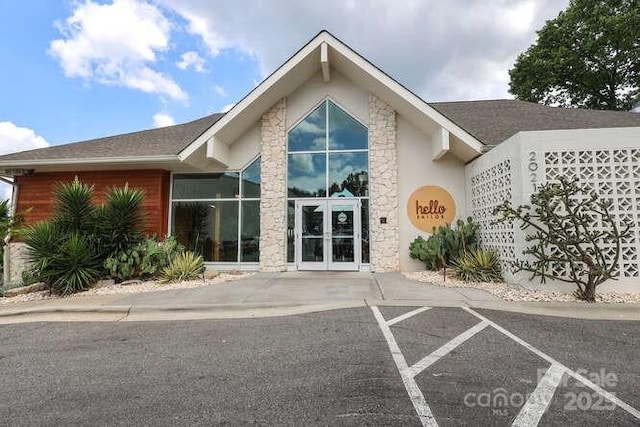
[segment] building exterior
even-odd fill
[[[188,248],[196,250],[217,267],[267,271],[312,270],[388,271],[421,269],[422,264],[409,258],[408,245],[419,235],[427,236],[432,227],[472,215],[481,226],[482,244],[499,250],[505,262],[519,256],[525,241],[520,229],[492,225],[491,209],[505,199],[524,203],[536,184],[570,173],[589,183],[604,196],[614,198],[619,216],[638,222],[640,211],[640,114],[552,108],[514,100],[426,103],[327,32],[320,33],[225,114],[212,115],[186,124],[0,156],[0,172],[14,180],[14,196],[18,211],[31,207],[26,220],[34,222],[51,214],[51,186],[75,176],[95,185],[99,196],[108,186],[128,184],[146,191],[147,232],[163,235],[171,232]],[[630,284],[640,276],[640,229],[636,224],[619,267]],[[4,269],[13,281],[20,275],[20,242],[11,242]],[[523,280],[509,273],[510,281]]]

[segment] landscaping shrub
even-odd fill
[[[122,281],[137,278],[152,278],[158,276],[163,269],[168,266],[171,260],[177,255],[183,251],[183,247],[177,243],[176,239],[172,236],[168,236],[162,243],[153,238],[147,238],[128,250],[113,254],[106,259],[104,263],[104,267],[108,272],[110,277],[117,281]]]
[[[143,235],[145,219],[142,208],[142,204],[144,200],[144,191],[132,188],[126,183],[124,187],[112,187],[107,190],[106,197],[106,202],[97,212],[97,216],[102,250],[109,255],[121,253],[131,250],[143,240]]]
[[[54,191],[55,200],[54,213],[51,219],[28,226],[21,230],[22,237],[27,246],[26,252],[27,258],[32,264],[32,274],[48,285],[52,292],[64,295],[83,290],[91,286],[102,276],[108,275],[104,268],[106,258],[118,256],[120,261],[124,254],[133,257],[142,239],[144,221],[142,210],[143,192],[125,186],[121,188],[110,188],[107,192],[107,203],[96,207],[92,202],[95,187],[82,183],[77,177],[71,182],[58,184]],[[138,267],[129,266],[128,259],[117,265],[116,273],[123,277],[131,271],[137,271]],[[128,271],[123,265],[131,267]]]
[[[426,240],[419,236],[410,244],[410,258],[422,260],[428,270],[437,270],[447,267],[453,259],[457,258],[466,253],[477,248],[478,244],[476,233],[477,229],[477,225],[473,222],[472,218],[468,218],[466,223],[462,220],[458,220],[456,224],[456,228],[451,228],[448,224],[434,229],[434,233]]]
[[[577,180],[560,177],[558,181],[544,184],[530,197],[531,205],[513,207],[508,200],[494,210],[494,214],[500,217],[497,222],[519,222],[521,229],[527,232],[525,240],[532,244],[523,251],[524,259],[516,260],[513,264],[516,271],[525,271],[531,273],[531,279],[539,278],[541,283],[545,283],[547,277],[576,285],[575,297],[591,302],[595,301],[596,287],[610,279],[615,279],[619,273],[617,268],[621,253],[621,242],[630,233],[631,223],[617,220],[612,199],[600,199],[597,193],[587,186],[579,184]]]
[[[202,274],[205,268],[202,256],[190,251],[179,253],[162,271],[161,276],[159,281],[162,283],[167,283],[186,280],[190,280],[195,278],[200,274]]]
[[[476,248],[459,256],[459,257],[452,260],[452,265],[456,274],[463,280],[469,282],[499,282],[503,280],[501,270],[499,254],[495,251]]]
[[[101,264],[96,252],[87,249],[89,245],[87,237],[77,233],[73,233],[59,245],[59,252],[49,259],[46,268],[40,272],[40,276],[44,282],[49,284],[52,292],[61,295],[67,295],[87,289],[100,278]]]

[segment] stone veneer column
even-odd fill
[[[284,271],[286,267],[286,229],[287,225],[286,206],[286,182],[285,178],[286,168],[286,105],[284,97],[263,114],[261,122],[261,188],[260,211],[260,271]]]
[[[369,174],[370,196],[370,223],[371,243],[370,250],[371,266],[373,270],[379,272],[399,270],[399,258],[398,175],[396,125],[396,113],[388,104],[370,93],[369,104]],[[386,217],[386,224],[380,224],[380,217]]]

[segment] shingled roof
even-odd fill
[[[494,100],[429,103],[430,105],[484,144],[491,145],[499,144],[520,131],[608,128],[625,127],[640,127],[640,113],[550,107],[525,101],[503,99]]]
[[[521,131],[631,127],[640,127],[640,114],[636,113],[547,107],[543,105],[516,100],[491,100],[429,103],[431,106],[481,142],[488,145],[496,145]],[[225,114],[214,114],[183,124],[100,138],[86,141],[54,146],[0,156],[1,162],[40,160],[49,160],[53,161],[64,159],[110,159],[158,156],[175,156],[196,139]]]
[[[112,159],[157,156],[174,156],[196,139],[207,129],[225,115],[217,113],[187,123],[159,128],[106,137],[79,142],[26,151],[0,156],[0,161],[47,160],[99,158]]]

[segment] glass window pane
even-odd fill
[[[307,151],[326,150],[326,103],[324,102],[290,131],[288,137],[288,147],[289,151]]]
[[[250,164],[242,173],[242,198],[260,198],[260,184],[261,182],[260,177],[261,169],[260,156],[255,161]]]
[[[222,262],[237,262],[238,254],[238,201],[218,201],[216,202],[173,202],[172,207],[172,233],[181,244],[187,249],[202,255],[205,261]]]
[[[367,152],[346,152],[344,153],[330,153],[329,156],[329,193],[330,197],[368,197],[368,157]]]
[[[259,261],[260,222],[260,201],[242,201],[242,208],[241,242],[241,262],[255,262]]]
[[[333,103],[329,101],[329,150],[367,149],[368,145],[368,129]]]
[[[361,199],[361,241],[362,263],[370,263],[369,246],[369,242],[370,238],[369,231],[369,199]]]
[[[173,184],[173,191],[172,195],[173,199],[204,199],[227,198],[239,197],[239,174],[235,172],[230,173],[206,174],[178,174],[174,175]]]
[[[288,191],[289,197],[326,197],[326,154],[290,154],[288,157]]]

